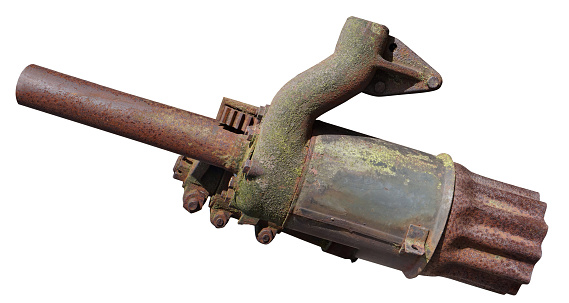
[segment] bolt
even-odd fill
[[[252,165],[252,161],[249,159],[248,158],[245,162],[245,163],[243,167],[243,172],[247,175],[250,170]]]
[[[376,93],[380,94],[384,92],[386,87],[384,82],[379,81],[379,82],[376,83],[374,87]]]
[[[221,210],[216,210],[214,215],[212,216],[211,217],[211,223],[217,228],[223,228],[227,224],[229,217],[225,211]]]
[[[246,176],[251,177],[256,177],[262,175],[264,172],[261,166],[256,162],[252,160],[249,159],[248,158],[243,166],[243,172]]]
[[[187,210],[191,212],[194,212],[198,210],[198,208],[200,208],[198,199],[195,197],[191,197],[193,198],[190,198],[187,204]]]
[[[226,225],[226,221],[218,215],[214,220],[215,223],[214,224],[216,228],[221,228],[225,226]]]
[[[440,79],[434,76],[431,76],[427,81],[427,86],[432,89],[439,88],[441,84],[440,81]]]
[[[198,185],[194,184],[189,184],[184,187],[183,202],[183,206],[188,212],[193,213],[201,210],[205,202],[209,195],[207,191],[202,187]]]
[[[186,210],[191,213],[197,212],[197,211],[201,210],[205,202],[205,198],[198,193],[197,192],[195,193],[191,193],[184,198],[183,205]]]
[[[259,242],[262,244],[268,244],[274,239],[275,235],[274,231],[271,228],[265,227],[258,233],[257,238],[258,242]]]

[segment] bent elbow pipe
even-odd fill
[[[261,192],[260,187],[272,189],[254,197],[236,201],[239,208],[249,215],[280,223],[284,222],[286,215],[293,200],[295,185],[299,180],[306,153],[305,147],[311,136],[312,126],[316,118],[353,97],[363,91],[372,79],[380,64],[380,56],[387,45],[388,31],[386,26],[350,16],[345,23],[333,54],[321,62],[295,77],[283,86],[275,96],[264,118],[252,159],[260,170],[268,173],[254,177],[254,181],[241,184],[244,191]]]

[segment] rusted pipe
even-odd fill
[[[17,84],[16,97],[19,104],[68,119],[119,135],[220,167],[232,172],[237,172],[241,161],[245,143],[245,137],[225,130],[213,119],[115,90],[51,70],[35,65],[29,65],[21,74]]]
[[[387,41],[388,29],[384,26],[358,18],[352,17],[346,21],[333,54],[321,62],[295,77],[282,87],[274,98],[263,122],[253,160],[268,173],[259,177],[253,182],[241,184],[244,191],[254,191],[262,184],[273,192],[263,195],[256,195],[257,200],[243,203],[237,199],[237,205],[250,215],[257,216],[281,224],[285,218],[293,199],[295,185],[300,177],[300,171],[306,156],[305,146],[310,138],[314,121],[322,114],[348,100],[362,91],[372,79],[379,65],[378,61]],[[268,195],[271,201],[267,203]]]

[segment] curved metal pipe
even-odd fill
[[[266,173],[257,177],[251,182],[244,182],[240,186],[240,192],[254,192],[259,194],[235,201],[239,208],[249,215],[279,223],[283,222],[287,214],[294,196],[295,186],[299,179],[306,154],[305,147],[311,136],[312,126],[317,117],[348,100],[364,90],[373,77],[380,64],[380,55],[386,47],[388,30],[385,26],[350,16],[345,23],[333,54],[318,64],[297,76],[284,85],[274,98],[264,119],[252,160]]]

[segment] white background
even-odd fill
[[[567,70],[567,9],[558,1],[416,1],[322,2],[300,1],[273,2],[135,1],[126,4],[119,1],[15,1],[2,4],[0,23],[0,130],[1,134],[0,227],[0,302],[378,302],[387,301],[536,302],[556,298],[561,301],[566,292],[567,228]],[[182,184],[171,177],[177,155],[17,105],[14,95],[17,78],[25,66],[32,63],[139,96],[214,118],[223,95],[258,106],[268,104],[279,88],[291,78],[331,54],[346,18],[352,15],[386,25],[391,34],[404,42],[440,73],[445,81],[441,89],[433,93],[377,98],[362,94],[323,116],[321,120],[434,154],[445,152],[475,173],[540,192],[549,209],[545,215],[550,230],[543,244],[543,259],[536,265],[530,285],[522,286],[517,296],[503,296],[443,278],[420,277],[408,281],[401,272],[360,260],[354,263],[320,252],[320,248],[282,234],[266,247],[256,242],[251,226],[238,226],[233,219],[225,229],[217,230],[210,224],[207,210],[191,215],[182,208]]]

